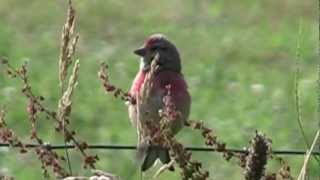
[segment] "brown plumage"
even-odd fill
[[[159,126],[160,116],[158,111],[164,108],[164,103],[163,99],[167,92],[167,86],[170,85],[171,99],[176,109],[181,115],[174,119],[170,127],[172,133],[175,134],[179,132],[183,126],[189,115],[191,99],[187,89],[187,85],[181,72],[181,65],[180,56],[175,46],[162,35],[157,34],[149,37],[141,48],[135,51],[135,54],[141,56],[140,64],[140,68],[133,82],[130,92],[131,95],[137,98],[137,105],[129,105],[129,116],[133,125],[137,128],[138,136],[138,155],[142,163],[142,170],[144,171],[154,164],[154,161],[158,158],[164,163],[168,163],[170,159],[168,151],[164,149],[154,148],[150,147],[151,142],[149,134],[153,131],[145,124],[150,122],[155,126]],[[149,100],[141,104],[139,101],[141,90],[147,76],[150,72],[151,64],[156,59],[158,69],[151,80],[152,85],[147,98]],[[139,116],[140,112],[143,112],[148,115]]]

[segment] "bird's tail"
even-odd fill
[[[138,147],[138,159],[142,162],[141,165],[141,170],[144,171],[148,170],[155,162],[158,158],[164,164],[166,164],[170,162],[170,157],[168,149],[163,148],[159,147],[153,147],[149,145],[144,144],[140,144]]]

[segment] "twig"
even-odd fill
[[[37,115],[37,109],[38,108],[34,107],[34,111],[30,112],[29,116],[33,127],[32,128],[32,134],[30,138],[31,140],[35,139],[37,143],[37,147],[33,149],[35,152],[42,165],[41,167],[43,171],[43,175],[47,177],[49,176],[48,172],[47,167],[51,167],[56,177],[61,178],[65,177],[68,175],[64,170],[60,164],[60,159],[63,157],[61,157],[55,152],[51,149],[46,148],[43,146],[44,144],[42,140],[38,137],[35,128],[34,130],[35,122],[33,118]],[[12,129],[8,128],[6,123],[5,120],[5,110],[1,108],[0,113],[0,141],[5,142],[6,142],[12,147],[18,147],[20,151],[20,153],[26,153],[29,151],[27,151],[24,143],[17,137]]]
[[[65,93],[65,85],[68,72],[68,68],[69,68],[73,61],[72,59],[75,53],[76,46],[79,38],[78,34],[74,36],[75,22],[75,10],[72,5],[72,0],[68,0],[68,7],[67,18],[62,30],[61,39],[60,55],[59,62],[59,84],[61,92],[61,96],[62,96],[59,102],[59,111],[60,112],[65,111],[61,109],[61,102],[67,91]],[[68,140],[65,138],[67,138],[65,130],[66,127],[65,127],[68,123],[66,118],[60,114],[59,117],[60,121],[62,121],[63,128],[64,140],[65,145],[66,145]],[[69,154],[67,149],[66,148],[65,152],[70,173],[71,175],[72,173],[72,169]],[[70,112],[71,110],[71,104],[70,107]]]
[[[62,130],[63,125],[58,116],[56,112],[50,110],[44,106],[37,96],[34,95],[30,86],[27,77],[23,74],[26,73],[24,68],[17,70],[13,68],[10,64],[6,62],[4,65],[7,67],[7,70],[11,76],[18,77],[23,81],[24,87],[22,91],[25,96],[34,100],[34,102],[33,102],[35,106],[39,107],[40,111],[46,114],[48,118],[50,118],[56,122],[57,124],[56,129],[58,132]],[[65,137],[66,135],[68,141],[72,141],[75,146],[78,149],[85,159],[85,167],[89,166],[93,168],[94,168],[94,164],[98,159],[98,157],[89,155],[85,152],[87,145],[85,142],[80,143],[75,137],[75,132],[71,130],[69,130],[66,126],[65,131]]]
[[[306,136],[305,132],[303,128],[302,121],[301,109],[300,98],[299,83],[301,71],[300,67],[301,53],[301,44],[300,39],[302,31],[301,22],[300,20],[299,25],[299,30],[297,46],[296,55],[296,62],[295,81],[295,104],[297,116],[297,120],[299,127],[299,129],[304,139],[304,141],[307,147],[309,147],[310,146]]]
[[[300,132],[303,138],[307,148],[310,148],[310,143],[309,143],[305,132],[303,126],[301,111],[300,93],[299,88],[299,83],[301,71],[300,67],[301,53],[301,36],[302,32],[301,19],[299,22],[299,28],[297,45],[296,56],[296,63],[295,82],[295,103],[297,116],[297,120],[299,127]],[[315,159],[318,163],[320,166],[320,161],[317,156],[314,156]]]
[[[315,136],[312,144],[310,148],[306,153],[304,163],[301,169],[300,173],[298,177],[298,180],[305,180],[306,170],[308,163],[310,159],[310,157],[312,154],[312,152],[315,147],[317,141],[318,141],[320,133],[320,130],[318,130]]]

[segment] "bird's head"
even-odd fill
[[[149,71],[150,69],[151,62],[155,59],[156,56],[158,56],[157,60],[158,70],[161,71],[167,70],[174,71],[180,73],[181,71],[181,67],[180,56],[178,51],[174,44],[169,41],[164,35],[160,34],[153,34],[145,40],[143,46],[138,49],[134,51],[135,54],[141,57],[140,68],[143,71]]]

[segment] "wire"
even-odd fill
[[[101,145],[97,144],[99,145],[88,145],[87,149],[101,149],[120,150],[136,150],[136,146],[132,145]],[[306,153],[305,151],[295,150],[274,150],[270,153],[280,155],[305,155]],[[190,146],[185,148],[185,149],[190,151],[207,152],[213,152],[218,151],[214,148],[204,147],[194,147]],[[55,150],[64,149],[73,149],[77,146],[73,145],[55,145],[45,144],[47,145],[42,145],[49,149]],[[228,151],[236,153],[246,153],[249,151],[245,150],[237,149],[232,149],[227,149],[227,151]],[[41,145],[35,144],[25,144],[26,149],[27,148],[35,148],[40,146]],[[0,148],[3,147],[12,147],[10,144],[2,143],[0,143]],[[315,155],[320,155],[320,152],[313,152],[310,154]],[[21,147],[17,145],[16,145],[14,147]]]

